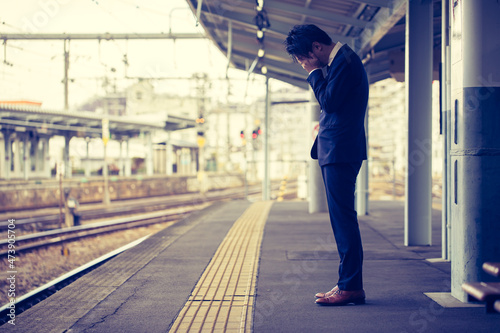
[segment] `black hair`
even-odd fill
[[[332,45],[332,40],[327,33],[322,30],[315,25],[310,24],[308,25],[297,25],[289,32],[288,36],[284,42],[287,51],[289,55],[291,55],[295,62],[295,56],[305,57],[309,57],[309,52],[312,52],[312,46],[313,42],[318,42],[327,45]]]

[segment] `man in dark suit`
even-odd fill
[[[336,241],[340,259],[338,284],[329,292],[316,294],[316,303],[322,305],[364,304],[365,300],[362,278],[362,270],[363,252],[359,228],[354,204],[355,182],[362,163],[367,157],[364,121],[368,99],[368,82],[366,72],[358,55],[347,45],[343,45],[339,42],[333,43],[330,37],[315,25],[300,25],[293,28],[285,41],[287,51],[309,74],[307,79],[322,109],[320,116],[319,132],[311,151],[311,156],[319,161],[325,186],[331,224]],[[327,65],[326,78],[322,69]]]

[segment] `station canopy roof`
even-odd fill
[[[2,132],[7,131],[23,132],[32,131],[40,134],[53,135],[71,135],[81,137],[102,137],[102,122],[104,118],[109,119],[109,128],[111,136],[116,139],[136,137],[145,132],[151,132],[157,130],[173,131],[183,129],[196,127],[195,120],[191,119],[174,116],[168,116],[167,120],[154,123],[150,122],[140,121],[123,116],[107,116],[93,112],[83,111],[68,111],[48,110],[42,109],[38,106],[30,105],[0,104],[0,128]]]
[[[395,65],[391,58],[391,51],[404,51],[405,45],[405,17],[407,0],[365,0],[361,1],[337,0],[187,0],[193,12],[212,40],[236,68],[252,72],[261,73],[264,66],[268,76],[307,89],[306,73],[300,66],[294,63],[285,50],[283,42],[293,26],[299,24],[315,24],[327,32],[333,40],[348,44],[360,55],[367,67],[371,83],[391,76],[391,65]],[[440,1],[434,1],[434,45],[440,44],[440,26],[441,6]],[[259,29],[264,32],[263,38],[260,42],[257,37]],[[403,62],[399,61],[400,66],[399,71],[404,71],[404,52],[403,53]]]

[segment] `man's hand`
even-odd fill
[[[315,54],[311,52],[309,52],[309,57],[296,57],[297,60],[302,67],[309,73],[313,70],[322,67],[319,60]]]

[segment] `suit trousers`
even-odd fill
[[[321,166],[323,179],[325,186],[330,219],[340,258],[338,287],[342,290],[346,290],[350,291],[363,289],[362,272],[363,252],[361,239],[355,206],[355,190],[356,178],[359,172],[362,162],[357,162],[353,163],[334,163]]]

